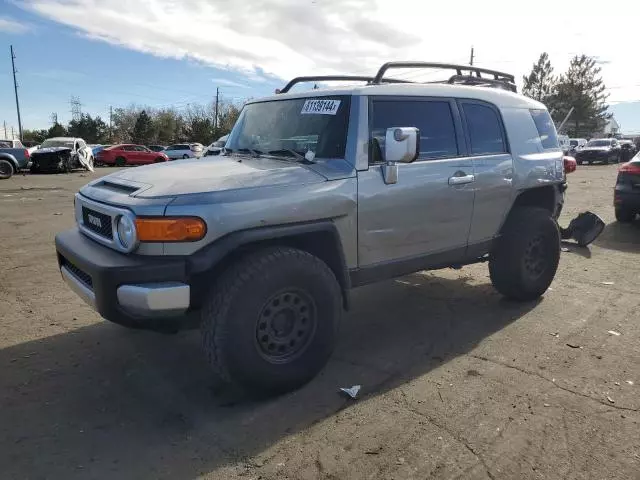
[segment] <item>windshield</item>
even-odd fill
[[[576,146],[578,145],[578,141],[576,140],[570,140],[570,145],[572,146]]]
[[[246,105],[241,114],[225,147],[231,151],[244,150],[296,157],[295,153],[314,152],[316,158],[344,158],[350,105],[350,96],[334,96],[330,97],[306,98],[270,101]]]
[[[588,142],[587,146],[603,147],[607,147],[611,145],[611,140],[605,139],[601,139],[603,140],[592,140]]]
[[[68,148],[73,149],[74,143],[73,145],[73,141],[67,140],[58,140],[48,139],[50,140],[46,140],[41,144],[41,148],[58,147],[64,147]]]

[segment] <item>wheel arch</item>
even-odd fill
[[[562,200],[558,196],[563,196],[558,185],[547,185],[525,190],[519,193],[515,199],[510,209],[504,219],[500,230],[503,229],[509,216],[517,209],[523,207],[538,207],[547,210],[555,219],[559,215],[562,204]]]
[[[5,153],[0,153],[0,159],[9,161],[11,164],[13,168],[13,173],[15,174],[19,171],[19,166],[16,158],[12,155]]]
[[[330,219],[316,222],[255,228],[236,232],[229,234],[197,252],[189,258],[188,265],[189,272],[193,275],[196,280],[195,292],[192,297],[198,306],[210,283],[210,279],[219,276],[231,265],[247,254],[259,249],[272,246],[287,246],[305,251],[321,259],[333,272],[340,286],[343,297],[343,306],[347,311],[350,305],[349,294],[351,283],[339,233],[334,223]]]

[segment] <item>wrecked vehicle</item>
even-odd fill
[[[560,260],[560,235],[556,220],[563,206],[566,175],[554,124],[544,104],[515,93],[515,76],[474,66],[413,62],[393,62],[382,66],[375,77],[341,76],[295,78],[275,96],[249,101],[242,111],[217,161],[188,160],[121,170],[85,185],[75,197],[76,227],[58,234],[55,241],[61,276],[75,292],[104,318],[130,328],[170,331],[200,325],[205,355],[218,377],[261,395],[296,389],[314,377],[326,365],[335,344],[343,311],[350,306],[350,289],[419,271],[488,262],[491,282],[503,296],[526,302],[542,296],[553,280]],[[384,76],[391,68],[426,68],[456,72],[441,82],[413,83]],[[367,85],[289,92],[293,84],[324,81],[363,81]],[[390,321],[397,306],[389,305]]]
[[[31,154],[31,165],[30,169],[31,173],[42,173],[46,172],[65,173],[70,172],[74,169],[79,168],[83,168],[89,171],[93,171],[94,162],[94,158],[92,150],[83,139],[70,137],[55,137],[44,141],[41,145],[40,148]]]

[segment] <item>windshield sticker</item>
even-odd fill
[[[336,115],[341,102],[341,100],[321,99],[317,99],[313,100],[306,100],[301,110],[301,114],[311,114],[332,115]]]

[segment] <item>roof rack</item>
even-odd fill
[[[510,74],[498,71],[467,65],[450,64],[431,62],[388,62],[381,66],[373,80],[372,84],[379,84],[384,82],[384,75],[389,69],[396,68],[426,68],[446,70],[455,70],[456,74],[451,77],[445,82],[428,82],[431,83],[442,83],[457,84],[490,86],[500,88],[504,88],[516,93],[515,77]],[[483,77],[482,74],[493,76],[493,78]],[[470,72],[466,75],[462,72]]]
[[[369,84],[374,83],[374,77],[368,76],[340,75],[330,75],[326,76],[303,76],[294,78],[281,89],[277,90],[276,93],[286,93],[295,85],[299,83],[310,82],[342,81],[357,81],[366,82]],[[389,78],[385,78],[380,83],[415,83],[408,80],[404,80]]]
[[[442,83],[468,85],[483,86],[506,89],[513,92],[517,91],[514,75],[506,73],[474,66],[429,62],[389,62],[382,65],[374,77],[346,75],[304,76],[294,78],[283,88],[275,91],[278,93],[287,93],[295,84],[306,82],[349,81],[360,81],[369,84],[398,83]],[[390,69],[396,68],[422,68],[444,70],[453,70],[457,72],[446,81],[418,82],[393,78],[384,78],[385,73]]]

